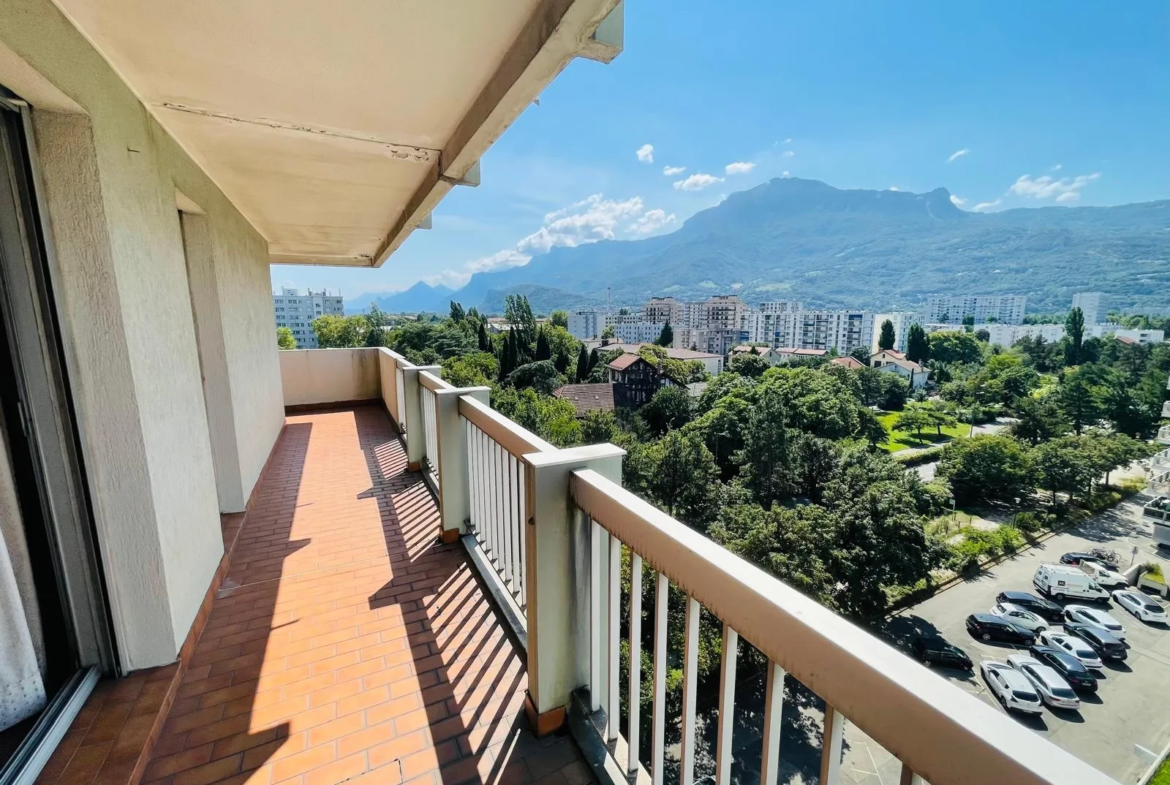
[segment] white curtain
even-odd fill
[[[0,731],[37,713],[46,705],[46,695],[43,678],[45,657],[39,614],[33,583],[32,570],[11,471],[6,435],[0,421]]]

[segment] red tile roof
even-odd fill
[[[865,367],[864,365],[854,358],[849,356],[844,357],[837,357],[830,361],[831,363],[843,366],[847,368],[854,369]]]
[[[623,354],[616,358],[606,366],[617,371],[625,370],[634,364],[639,361],[645,362],[644,358],[637,354],[628,353]]]

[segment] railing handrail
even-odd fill
[[[413,364],[402,355],[386,347],[378,347],[379,352],[385,353],[391,357],[400,365],[408,367],[414,367]]]
[[[470,396],[464,395],[459,398],[459,413],[515,457],[520,458],[526,454],[556,450],[555,446],[542,439],[480,401]]]
[[[454,386],[429,371],[423,371],[419,373],[419,381],[422,386],[432,391],[447,390],[457,389]]]
[[[927,781],[951,785],[1005,783],[1031,784],[1075,782],[1081,785],[1114,785],[1114,781],[1055,745],[1043,744],[991,707],[950,684],[860,628],[593,471],[580,470],[573,473],[569,488],[578,508],[750,642]]]

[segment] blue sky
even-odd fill
[[[629,0],[626,4],[625,51],[609,66],[579,59],[569,66],[482,159],[482,186],[454,189],[435,212],[432,231],[416,231],[380,270],[273,266],[272,285],[339,289],[347,296],[404,289],[420,280],[457,284],[476,270],[516,264],[548,247],[666,232],[731,193],[789,173],[840,187],[924,191],[946,186],[967,211],[1054,205],[1106,205],[1170,198],[1170,3],[1151,2],[1101,4],[1084,2],[819,2]],[[668,176],[664,167],[686,168]]]

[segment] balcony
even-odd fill
[[[255,694],[248,734],[282,733],[294,747],[270,739],[272,780],[301,760],[355,776],[393,758],[395,739],[406,733],[429,773],[446,783],[546,776],[555,763],[560,778],[690,785],[710,771],[719,785],[751,781],[773,782],[799,758],[823,784],[846,781],[846,748],[878,751],[872,764],[904,783],[1107,783],[1113,781],[858,628],[620,488],[621,451],[609,444],[558,450],[490,409],[487,388],[453,389],[434,367],[417,367],[385,348],[281,352],[286,403],[292,407],[340,405],[326,412],[290,415],[261,495],[266,507],[246,521],[241,541],[256,550],[237,554],[196,659],[198,682],[236,668],[273,686]],[[736,680],[745,657],[722,657],[713,711],[698,711],[699,628],[715,624],[725,652],[754,649],[765,663],[757,691]],[[671,593],[681,601],[681,706],[667,707]],[[276,690],[267,664],[279,660],[319,681],[320,698]],[[797,709],[784,703],[800,691],[814,744],[780,746],[782,721]],[[341,686],[356,681],[367,691],[341,696]],[[577,746],[552,732],[568,728]],[[367,726],[349,717],[361,706]],[[172,720],[172,737],[188,725]],[[651,667],[641,672],[643,647]],[[320,780],[307,768],[304,783]]]

